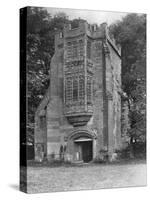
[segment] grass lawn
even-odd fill
[[[28,193],[51,192],[62,191],[81,190],[106,188],[119,187],[143,186],[147,185],[146,184],[146,162],[131,162],[133,163],[115,164],[90,164],[79,166],[72,166],[46,167],[48,166],[42,167],[43,166],[37,167],[28,167],[27,174],[27,178],[28,188],[27,186]]]

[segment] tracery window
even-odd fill
[[[91,56],[91,41],[88,40],[87,43],[87,58],[89,58],[90,60]]]
[[[65,95],[65,100],[67,104],[70,103],[76,102],[79,101],[81,103],[83,103],[85,99],[85,77],[82,75],[78,76],[80,77],[70,77],[66,78]],[[92,104],[92,77],[88,75],[87,80],[87,84],[86,88],[87,94],[87,104]]]
[[[78,81],[79,80],[75,79],[73,81],[73,101],[77,101],[78,99]]]
[[[101,43],[100,42],[96,42],[95,45],[95,50],[93,55],[94,55],[95,62],[99,62],[100,61],[101,49]]]
[[[72,44],[72,58],[77,58],[78,56],[78,46],[77,41],[73,41]]]
[[[84,88],[84,76],[80,76],[79,79],[79,98],[80,100],[84,100],[85,93]]]
[[[83,56],[84,52],[84,43],[82,39],[78,40],[76,40],[68,42],[67,45],[67,58],[69,59],[73,59],[78,58]]]
[[[91,104],[92,102],[92,79],[93,78],[89,77],[87,79],[87,104]]]
[[[66,81],[65,95],[66,102],[73,100],[72,99],[72,82],[71,78],[67,78]]]
[[[83,57],[84,53],[84,45],[83,40],[79,40],[79,57]]]
[[[72,44],[73,43],[69,42],[67,44],[67,57],[68,59],[72,58]]]

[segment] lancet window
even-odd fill
[[[73,101],[77,101],[78,99],[78,81],[79,80],[75,79],[73,81]]]
[[[87,104],[91,104],[92,102],[92,78],[89,76],[88,75],[87,82]]]
[[[85,92],[84,88],[85,88],[84,76],[80,76],[79,79],[79,100],[84,100]]]
[[[76,40],[68,42],[67,45],[67,59],[74,59],[82,57],[84,53],[84,43],[82,39],[78,40]]]
[[[90,60],[91,56],[91,41],[88,40],[87,43],[87,58],[89,58]]]
[[[81,76],[74,78],[69,77],[69,78],[66,79],[65,95],[65,97],[66,103],[74,101],[80,101],[84,100],[85,96],[85,81],[84,76],[81,75]]]
[[[65,95],[66,102],[68,102],[72,100],[72,82],[71,78],[67,78],[66,81]]]

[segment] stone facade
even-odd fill
[[[88,25],[86,21],[81,21],[78,28],[72,29],[70,24],[65,25],[63,32],[58,31],[55,36],[55,52],[51,61],[50,72],[50,86],[46,94],[38,108],[35,117],[35,159],[40,161],[45,158],[49,160],[54,159],[64,159],[71,162],[80,161],[89,162],[102,156],[102,152],[105,152],[111,160],[113,153],[122,147],[121,128],[121,98],[120,94],[121,88],[121,57],[120,48],[116,45],[114,40],[110,38],[106,24],[104,23],[98,27],[95,25],[92,26]]]

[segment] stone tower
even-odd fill
[[[58,159],[64,159],[71,162],[78,161],[88,162],[101,157],[105,154],[111,159],[112,156],[115,151],[121,148],[122,144],[121,139],[121,98],[120,94],[121,88],[121,56],[120,49],[115,43],[114,39],[110,38],[106,23],[101,24],[100,26],[94,25],[90,26],[86,21],[80,20],[79,27],[72,29],[70,24],[66,24],[62,32],[58,31],[55,36],[55,52],[51,61],[50,72],[50,85],[48,90],[38,108],[35,115],[35,160],[43,160],[44,157],[49,160]]]

